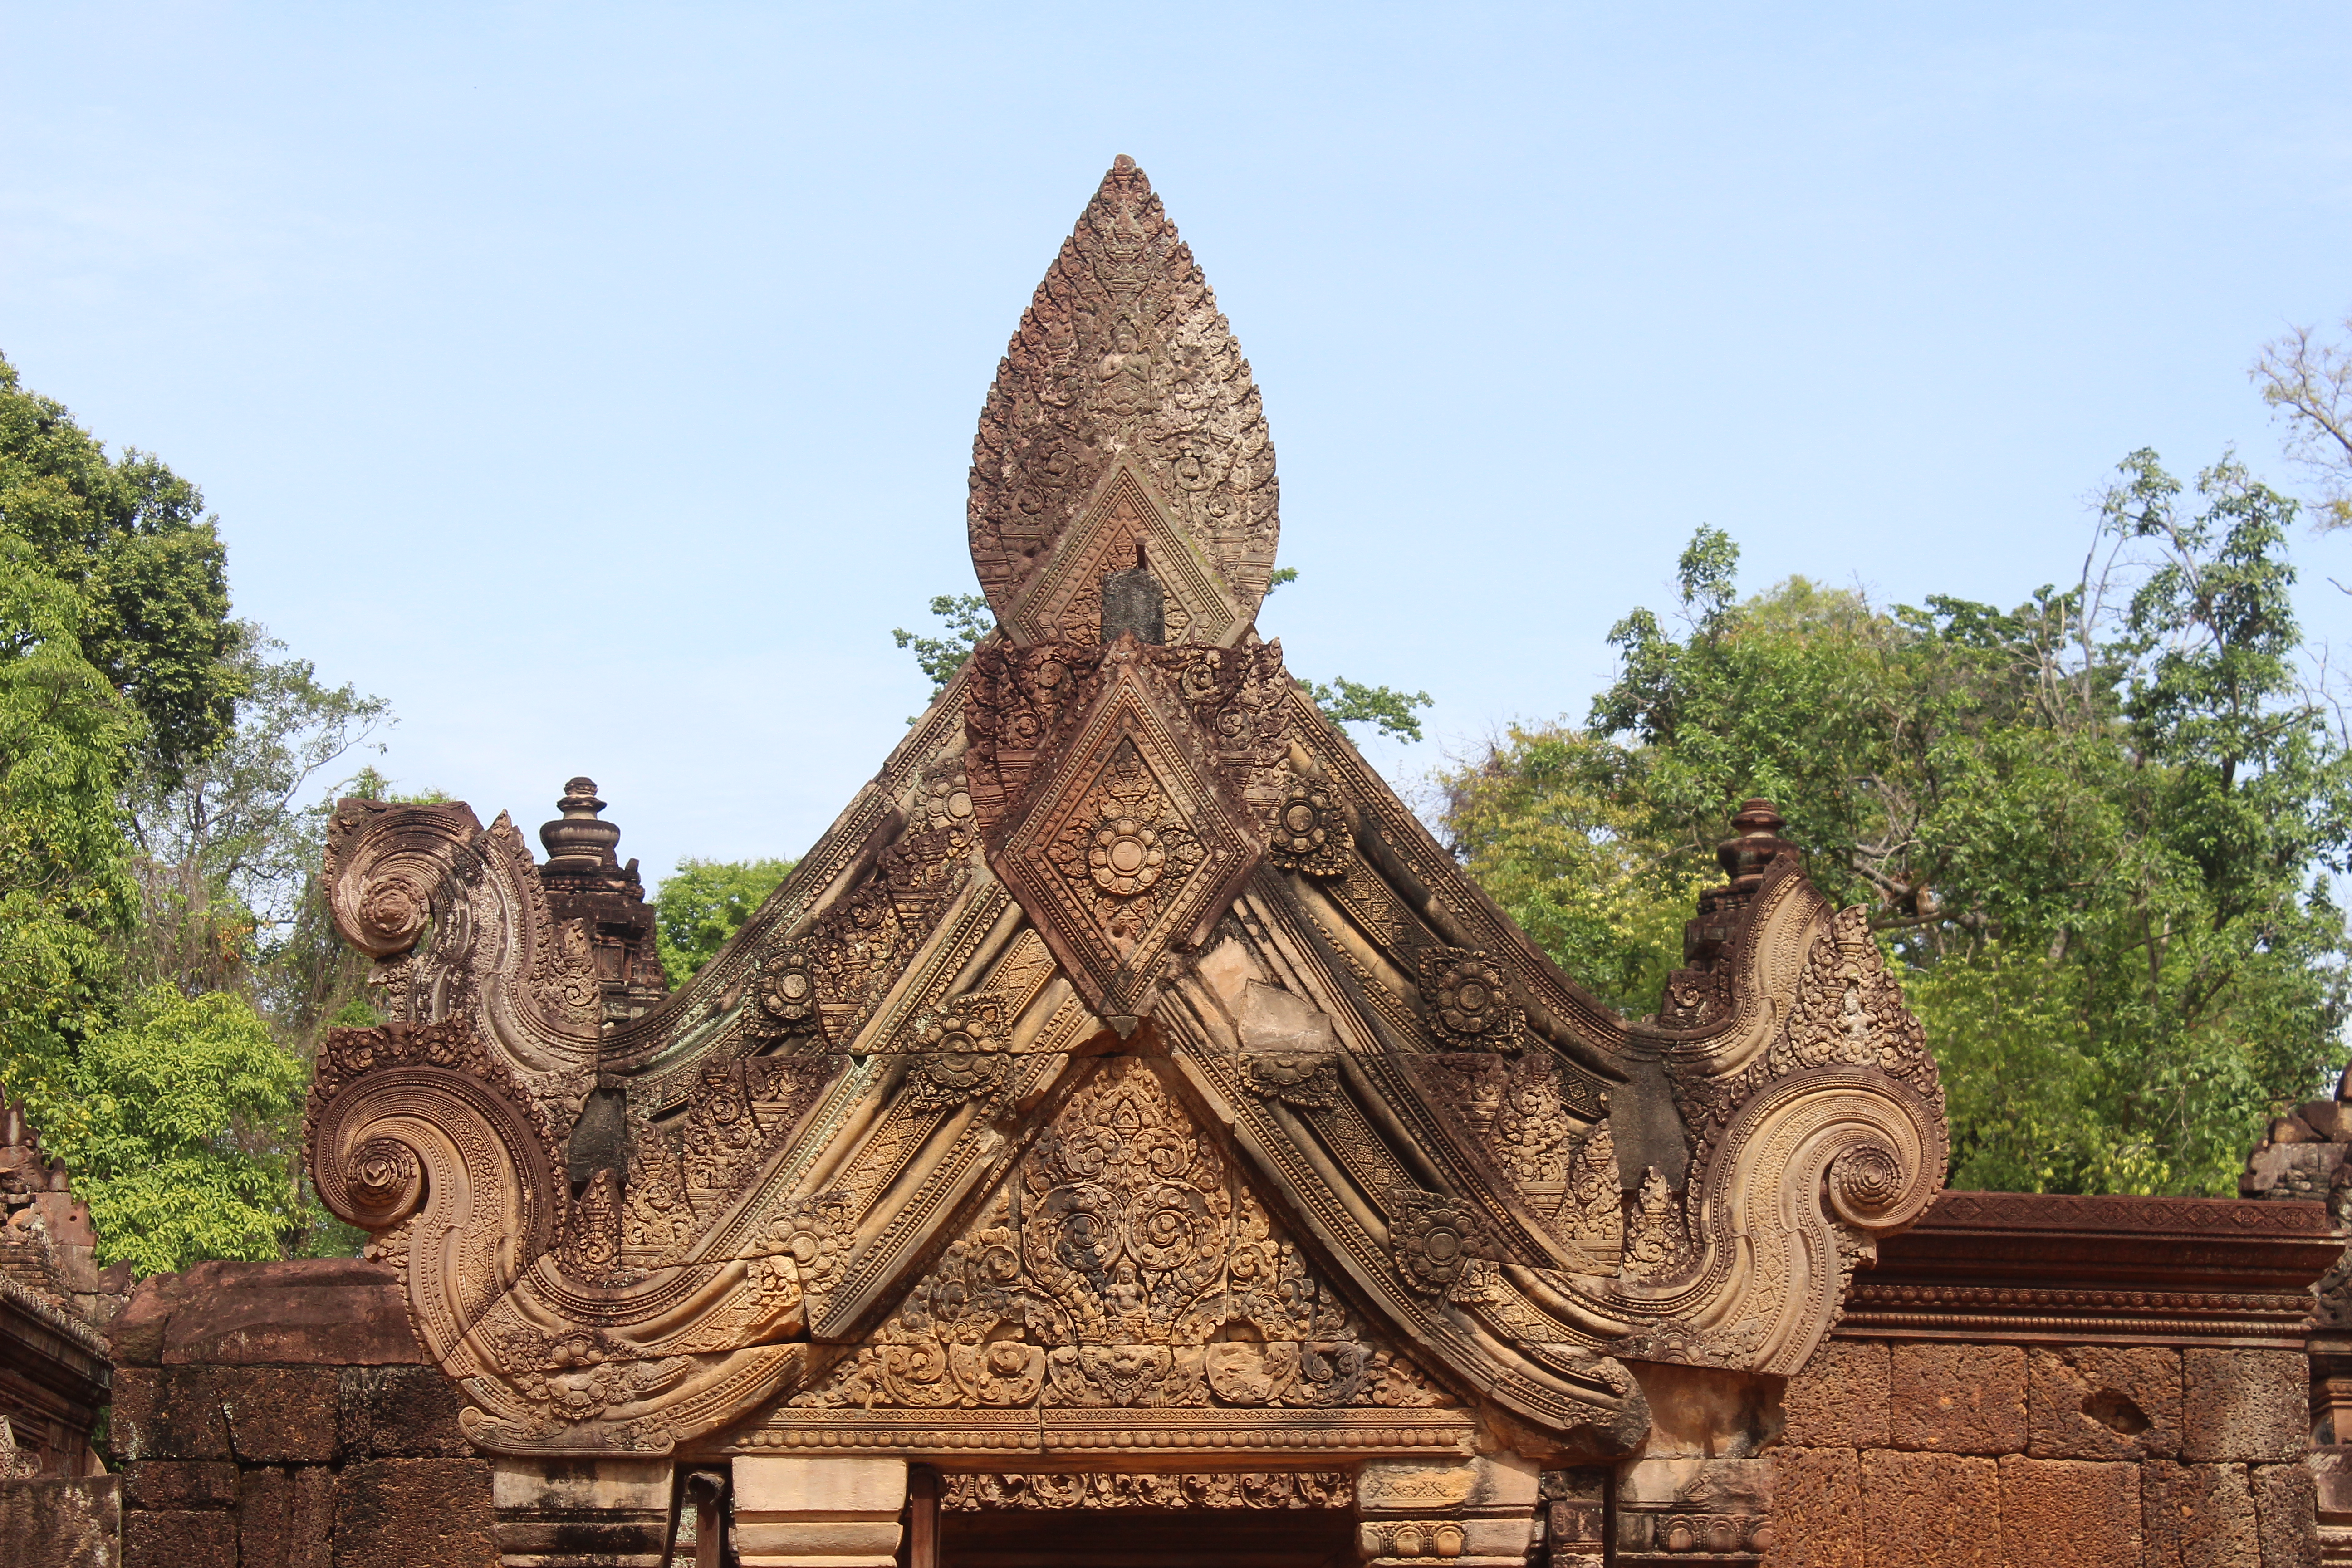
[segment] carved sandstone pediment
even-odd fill
[[[675,994],[648,1008],[597,966],[613,941],[567,917],[506,817],[485,830],[464,806],[339,805],[328,860],[338,927],[371,956],[392,1026],[332,1037],[313,1089],[309,1137],[320,1194],[403,1268],[422,1341],[468,1392],[467,1434],[504,1453],[736,1452],[810,1447],[941,1455],[1000,1449],[1006,1479],[1162,1449],[1245,1451],[1284,1473],[1370,1454],[1465,1456],[1499,1427],[1522,1452],[1607,1457],[1642,1441],[1645,1363],[1769,1374],[1794,1371],[1834,1321],[1856,1261],[1917,1215],[1942,1181],[1946,1134],[1933,1062],[1859,914],[1828,908],[1762,803],[1750,803],[1656,1019],[1630,1023],[1592,1001],[1500,914],[1302,691],[1253,625],[1276,534],[1272,456],[1245,361],[1139,170],[1114,168],[1024,319],[982,420],[970,514],[976,571],[1004,621],[730,946]]]

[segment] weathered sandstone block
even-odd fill
[[[1765,1559],[1768,1568],[1864,1568],[1864,1544],[1865,1523],[1860,1458],[1852,1447],[1788,1448],[1774,1449],[1775,1473],[1771,1548]]]
[[[1893,1349],[1890,1376],[1892,1443],[1897,1448],[1994,1456],[2022,1451],[2027,1442],[2026,1357],[2021,1346],[1898,1342]]]
[[[1890,1447],[1889,1384],[1891,1351],[1885,1341],[1825,1341],[1800,1373],[1790,1379],[1782,1402],[1785,1423],[1780,1441],[1796,1447],[1870,1448]]]
[[[2166,1348],[2094,1345],[2032,1351],[2029,1358],[2029,1454],[2035,1458],[2121,1460],[2172,1457],[2180,1453],[2182,1409],[2181,1375],[2179,1352]]]
[[[2300,1459],[2309,1444],[2306,1358],[2291,1351],[2190,1349],[2183,1352],[2184,1391],[2182,1458],[2193,1461],[2281,1462]]]
[[[2143,1530],[2139,1465],[2037,1459],[2013,1454],[2000,1459],[2000,1509],[2010,1568],[2138,1568],[2143,1557]]]
[[[2001,1568],[2005,1564],[1999,1473],[1990,1458],[1942,1454],[1877,1450],[1862,1455],[1864,1525],[1864,1561],[1873,1568],[1900,1563],[1909,1568]]]

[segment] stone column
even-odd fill
[[[1375,1568],[1434,1568],[1441,1561],[1451,1568],[1524,1568],[1535,1530],[1540,1474],[1534,1464],[1508,1452],[1461,1462],[1368,1460],[1358,1476],[1359,1557]]]
[[[908,1470],[905,1460],[887,1458],[738,1456],[733,1461],[733,1510],[736,1547],[742,1568],[894,1568],[901,1531],[900,1518],[908,1500]]]
[[[504,1568],[659,1568],[669,1519],[674,1464],[668,1459],[599,1458],[572,1460],[499,1458],[491,1477],[496,1539]]]

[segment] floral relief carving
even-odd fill
[[[816,1033],[820,1026],[816,965],[808,944],[796,942],[780,946],[764,954],[751,989],[756,1025],[761,1033],[782,1037]]]
[[[1431,1031],[1452,1045],[1515,1052],[1526,1043],[1525,1010],[1511,999],[1508,978],[1503,968],[1482,951],[1437,946],[1423,951],[1419,959],[1420,991]]]
[[[1483,1218],[1467,1203],[1412,1188],[1399,1187],[1389,1193],[1391,1246],[1399,1273],[1406,1284],[1421,1293],[1457,1301],[1483,1300],[1494,1285],[1493,1244]]]
[[[914,1289],[877,1336],[818,1385],[792,1398],[803,1408],[1139,1407],[1423,1405],[1448,1403],[1416,1370],[1355,1328],[1341,1300],[1318,1279],[1143,1060],[1112,1057],[1093,1073],[1022,1163],[1017,1179]]]
[[[1005,1082],[1009,1062],[1008,1010],[1003,997],[994,992],[981,992],[952,998],[920,1022],[916,1036],[917,1042],[904,1091],[905,1102],[913,1109],[935,1110],[994,1095]]]
[[[512,1386],[542,1415],[562,1423],[577,1424],[603,1417],[612,1406],[645,1399],[674,1386],[694,1368],[690,1356],[633,1359],[623,1345],[600,1330],[576,1329],[551,1336],[519,1324],[487,1335]]]
[[[683,1142],[683,1160],[688,1192],[720,1195],[734,1188],[759,1151],[761,1140],[740,1061],[705,1060],[693,1079]]]
[[[1064,877],[1094,904],[1097,921],[1116,950],[1129,952],[1158,917],[1160,900],[1174,892],[1201,865],[1206,854],[1191,826],[1148,770],[1131,740],[1122,739],[1080,810],[1046,851]]]
[[[942,1476],[940,1508],[950,1510],[1053,1510],[1075,1509],[1242,1510],[1348,1509],[1353,1502],[1353,1477],[1345,1471],[1207,1472],[963,1473]]]
[[[1244,1058],[1244,1084],[1253,1093],[1305,1110],[1328,1110],[1339,1106],[1341,1093],[1335,1055],[1328,1052],[1298,1051],[1259,1051]]]
[[[1323,879],[1345,878],[1354,853],[1354,836],[1329,789],[1308,782],[1296,783],[1273,812],[1268,855],[1273,864],[1284,869]]]

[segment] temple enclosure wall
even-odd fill
[[[2319,1203],[2076,1198],[1954,1193],[1858,1275],[1844,1321],[1759,1419],[1778,1431],[1753,1458],[1685,1457],[1685,1470],[1738,1479],[1711,1507],[1627,1496],[1631,1468],[1547,1472],[1501,1455],[1468,1464],[1368,1460],[1267,1479],[1206,1453],[1144,1474],[999,1462],[935,1468],[886,1458],[794,1454],[698,1467],[668,1461],[500,1462],[474,1451],[458,1430],[462,1392],[422,1359],[386,1265],[360,1261],[218,1264],[147,1280],[113,1325],[112,1476],[0,1484],[0,1563],[163,1568],[404,1568],[409,1564],[654,1564],[675,1517],[680,1563],[692,1563],[698,1509],[685,1473],[717,1473],[714,1522],[734,1560],[986,1568],[1121,1542],[1135,1561],[1137,1532],[1192,1543],[1238,1563],[1271,1547],[1276,1562],[1500,1563],[1572,1568],[1685,1562],[1816,1568],[2239,1564],[2279,1568],[2323,1562],[2314,1481],[2335,1476],[2341,1450],[2312,1446],[2315,1411],[2326,1417],[2333,1341],[2306,1355],[2310,1282],[2343,1248]],[[1160,1507],[1150,1515],[1115,1506],[1141,1485]]]
[[[498,1563],[490,1516],[491,1464],[467,1445],[457,1426],[462,1393],[424,1358],[410,1331],[390,1268],[371,1262],[329,1260],[250,1265],[215,1263],[145,1281],[114,1328],[117,1366],[110,1434],[121,1487],[121,1562],[158,1568],[380,1568]]]
[[[1775,1543],[1765,1562],[1794,1568],[1958,1568],[2224,1564],[2297,1568],[2322,1561],[2313,1471],[2330,1458],[2313,1450],[2314,1363],[2305,1352],[2311,1281],[2342,1247],[2321,1204],[1948,1193],[1915,1231],[1884,1245],[1878,1267],[1858,1274],[1844,1323],[1787,1388],[1775,1459]]]

